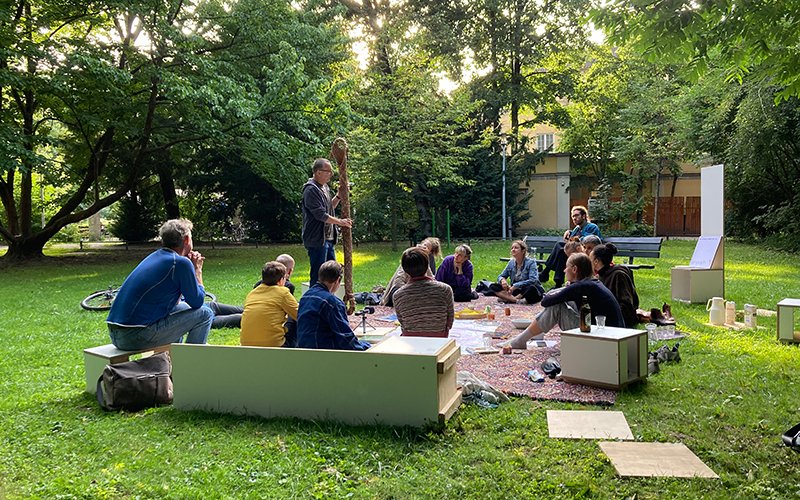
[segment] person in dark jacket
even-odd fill
[[[320,266],[319,273],[319,281],[310,288],[300,299],[297,318],[297,347],[302,348],[347,350],[364,351],[371,347],[369,343],[358,340],[349,323],[344,302],[334,295],[340,286],[343,273],[343,266],[335,261],[327,261]]]
[[[633,280],[632,271],[624,266],[614,265],[613,258],[617,253],[617,248],[611,243],[596,245],[591,254],[592,265],[600,280],[616,298],[621,310],[626,328],[634,328],[639,322],[636,311],[639,306],[639,298]]]
[[[339,193],[332,197],[328,185],[333,173],[332,166],[329,160],[319,157],[312,166],[312,175],[303,187],[302,206],[302,239],[310,260],[310,275],[309,286],[313,286],[318,281],[318,272],[322,263],[331,260],[335,260],[334,246],[337,238],[337,232],[333,225],[352,228],[352,220],[334,217],[334,209],[338,206],[340,199]]]
[[[618,303],[612,294],[601,282],[592,278],[593,270],[590,258],[584,253],[575,253],[568,258],[565,269],[565,276],[569,284],[562,288],[552,290],[545,295],[541,302],[545,308],[521,334],[506,343],[515,349],[526,349],[528,340],[540,338],[558,324],[562,331],[577,328],[580,322],[579,317],[579,310],[582,298],[586,297],[591,309],[593,319],[597,316],[606,316],[606,326],[615,327],[624,327],[624,323]]]

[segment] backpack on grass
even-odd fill
[[[124,410],[129,411],[138,411],[145,408],[171,404],[173,399],[173,386],[171,378],[171,362],[167,352],[162,352],[148,357],[117,364],[107,365],[98,380],[96,394],[98,402],[103,410],[114,411]]]

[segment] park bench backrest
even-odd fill
[[[550,254],[555,244],[563,240],[562,236],[540,236],[527,236],[523,239],[528,247],[529,255],[539,260],[544,260],[545,256]]]
[[[660,259],[660,252],[663,238],[659,237],[610,237],[603,240],[607,243],[613,243],[618,249],[618,256],[623,257],[627,257],[627,264],[632,264],[635,257]],[[536,236],[526,236],[525,241],[528,247],[530,255],[538,260],[544,260],[544,256],[550,254],[556,242],[563,241],[562,236]]]
[[[621,257],[628,257],[627,264],[632,264],[635,257],[648,258],[652,258],[656,259],[660,258],[660,252],[663,238],[659,237],[610,237],[604,240],[605,243],[612,243],[616,246],[618,251],[617,255]]]

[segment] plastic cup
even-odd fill
[[[648,339],[651,341],[658,341],[656,330],[658,326],[653,323],[646,323],[645,327],[647,331]]]
[[[605,327],[606,321],[606,317],[602,315],[599,315],[595,317],[596,323],[598,329],[604,329]]]
[[[492,335],[489,333],[485,333],[483,336],[483,343],[484,347],[492,347]]]

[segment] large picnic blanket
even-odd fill
[[[615,391],[568,383],[547,378],[545,382],[537,383],[528,379],[527,372],[532,369],[540,368],[541,363],[551,357],[560,359],[560,332],[557,328],[545,335],[545,339],[551,341],[553,347],[544,347],[530,348],[525,351],[516,351],[510,355],[496,354],[485,354],[463,355],[457,363],[457,370],[468,371],[507,394],[514,396],[525,396],[535,399],[607,405],[615,404],[616,398]],[[542,309],[541,305],[500,304],[495,297],[480,296],[479,299],[466,303],[456,303],[456,311],[467,308],[482,310],[489,304],[495,312],[497,324],[495,344],[513,336],[522,331],[515,328],[511,322],[511,318],[522,318],[533,319]],[[376,306],[374,314],[369,315],[369,322],[376,326],[388,326],[394,323],[380,319],[395,315],[392,307]],[[361,317],[351,317],[351,323],[354,328],[361,322]],[[504,311],[508,307],[512,314],[505,316]]]

